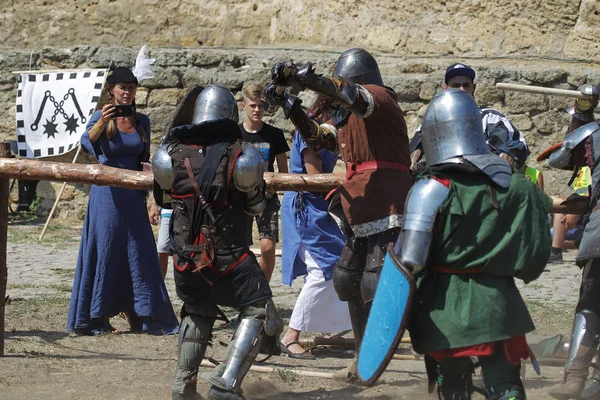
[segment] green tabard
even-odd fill
[[[443,175],[438,173],[437,177],[451,180],[448,195],[437,214],[426,272],[418,281],[418,299],[410,326],[412,343],[416,351],[423,354],[435,351],[497,341],[525,334],[535,329],[527,308],[515,284],[514,277],[530,282],[541,275],[550,255],[551,241],[548,213],[553,201],[534,184],[519,173],[513,173],[510,187],[505,189],[493,184],[485,175],[454,171],[444,171]],[[442,273],[431,271],[435,265],[458,270],[479,268],[481,273]],[[493,204],[490,186],[495,189],[498,209]]]

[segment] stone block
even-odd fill
[[[505,102],[507,111],[511,113],[523,113],[537,111],[544,111],[548,109],[548,96],[537,94],[514,92],[507,91],[505,94]]]
[[[529,131],[533,128],[533,122],[528,114],[517,114],[515,115],[510,115],[510,119],[513,124],[520,132]]]
[[[163,68],[174,67],[184,67],[190,64],[191,58],[186,50],[165,49],[161,49],[160,51],[153,52],[152,57],[156,59],[155,65]]]
[[[160,107],[148,108],[145,112],[150,119],[151,123],[152,139],[158,137],[162,137],[166,133],[166,129],[169,123],[173,117],[176,107],[174,106],[162,106]]]
[[[556,111],[545,111],[547,112],[542,112],[532,117],[535,127],[536,132],[547,136],[551,135],[558,136],[560,132],[563,137],[571,117],[567,113]]]
[[[423,82],[423,83],[420,87],[419,98],[422,100],[428,101],[432,100],[436,92],[440,90],[440,86],[439,84],[435,82],[427,81],[428,82]]]
[[[74,198],[74,194],[75,188],[72,186],[68,184],[67,185],[63,191],[63,192],[60,198],[61,201],[68,201],[73,199]]]
[[[137,106],[146,107],[148,104],[148,99],[150,91],[146,88],[141,88],[140,86],[136,92],[136,94],[135,101]]]
[[[398,96],[398,101],[415,101],[420,100],[420,97],[422,80],[420,76],[416,76],[409,74],[405,74],[403,75],[389,76],[384,78],[386,79],[385,84],[393,88]]]
[[[521,78],[525,79],[531,82],[535,85],[542,85],[546,86],[552,83],[560,82],[566,80],[567,76],[567,72],[562,69],[553,69],[543,70],[531,69],[527,68],[520,71]]]
[[[148,107],[177,106],[181,90],[173,88],[169,88],[167,89],[156,89],[151,91],[148,98]]]
[[[162,67],[153,67],[154,76],[155,75],[153,79],[145,80],[143,82],[144,86],[150,89],[175,88],[179,88],[183,87],[181,77],[180,79],[182,73],[180,69],[173,67],[164,68]]]
[[[477,103],[481,105],[490,105],[504,102],[504,92],[496,89],[495,82],[494,80],[486,79],[480,79],[482,80],[477,80],[475,92],[474,93]]]

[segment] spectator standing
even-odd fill
[[[88,208],[85,219],[68,315],[67,331],[81,334],[96,334],[115,331],[108,319],[122,312],[126,313],[132,331],[142,331],[155,334],[177,333],[178,322],[170,302],[156,255],[147,249],[155,247],[154,237],[148,220],[145,199],[146,191],[93,185],[90,192]],[[150,122],[147,116],[135,111],[135,97],[138,80],[128,68],[118,67],[107,79],[110,102],[93,114],[81,139],[81,146],[102,164],[112,167],[142,171],[142,163],[149,161],[150,131]],[[133,116],[115,117],[115,104],[133,104]]]
[[[315,358],[298,343],[301,332],[338,332],[351,329],[350,318],[346,304],[339,300],[333,285],[333,270],[344,246],[345,237],[328,213],[328,203],[324,198],[326,193],[300,192],[285,192],[281,209],[282,217],[283,250],[282,255],[282,282],[290,286],[296,277],[305,275],[303,288],[299,295],[291,315],[288,329],[281,341],[282,351],[292,358],[312,359]],[[290,172],[294,174],[309,174],[332,173],[338,158],[336,154],[328,150],[324,149],[316,153],[309,149],[299,133],[294,135],[290,157]],[[320,122],[330,119],[331,110],[327,101],[323,96],[319,96],[309,113],[310,117]]]
[[[288,173],[288,169],[286,153],[290,150],[282,130],[268,124],[263,121],[265,110],[265,103],[262,99],[263,86],[252,84],[244,88],[242,106],[246,115],[246,120],[240,124],[243,141],[256,147],[262,152],[265,163],[265,171],[274,172],[274,163],[277,162],[278,172],[283,173]],[[281,206],[276,192],[267,192],[267,206],[261,214],[255,217],[258,227],[261,251],[260,266],[269,282],[275,266],[275,247],[279,239],[279,210]],[[253,242],[250,237],[249,242]]]
[[[152,225],[160,225],[159,228],[157,243],[157,249],[160,267],[163,279],[166,277],[168,266],[168,259],[172,252],[172,247],[169,235],[169,225],[173,210],[168,209],[164,209],[160,207],[153,201],[149,214],[149,220]]]

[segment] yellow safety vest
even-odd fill
[[[573,191],[578,194],[584,196],[588,194],[588,188],[592,183],[591,175],[591,171],[589,167],[581,167],[578,174],[574,180],[572,186]]]

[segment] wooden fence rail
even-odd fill
[[[13,178],[29,180],[37,180],[84,183],[133,189],[148,190],[152,189],[153,176],[151,172],[143,172],[120,169],[97,164],[90,165],[30,160],[26,159],[3,158],[10,154],[8,146],[0,147],[0,356],[4,355],[4,302],[6,287],[7,268],[6,263],[6,249],[8,206],[8,179]],[[269,191],[308,191],[321,192],[328,191],[336,187],[344,181],[344,174],[329,174],[313,175],[266,173],[264,177]],[[562,198],[553,197],[553,203],[552,212],[560,213],[581,214],[589,207],[585,197],[573,201],[566,201]],[[390,185],[396,184],[390,181]]]

